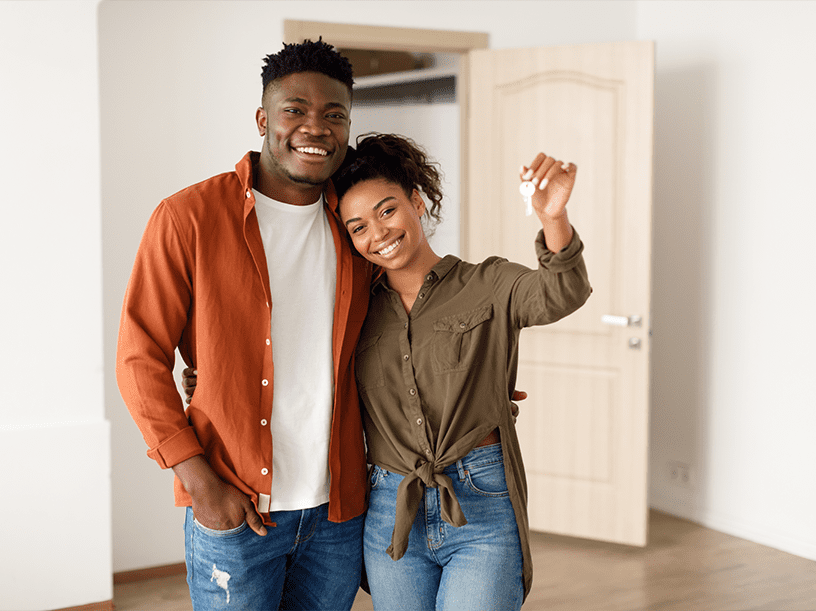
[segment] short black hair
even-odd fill
[[[346,85],[351,93],[354,84],[352,64],[331,45],[322,41],[322,36],[315,42],[307,39],[298,44],[284,44],[283,50],[265,57],[261,75],[263,88],[262,95],[266,92],[268,85],[278,79],[295,73],[308,72],[315,72],[323,74],[339,81]]]

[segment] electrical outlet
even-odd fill
[[[687,488],[691,488],[693,483],[692,478],[692,471],[691,466],[685,463],[677,461],[669,461],[667,464],[667,473],[670,483],[679,486]]]

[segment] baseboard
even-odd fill
[[[698,524],[707,528],[772,548],[810,560],[816,561],[816,544],[798,539],[786,533],[779,532],[765,525],[754,524],[715,512],[686,504],[677,504],[675,499],[652,495],[650,506],[654,509]]]
[[[106,601],[79,606],[66,608],[55,610],[56,611],[114,611],[114,605],[112,600]]]
[[[121,572],[113,573],[113,584],[120,584],[136,582],[186,573],[186,564],[182,562],[173,564]]]

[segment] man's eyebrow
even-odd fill
[[[381,207],[385,203],[390,200],[397,199],[392,196],[388,196],[376,204],[373,208],[375,211]],[[355,217],[346,221],[345,224],[347,226],[351,223],[361,220],[361,217]]]
[[[326,104],[325,108],[328,109],[332,109],[339,108],[347,112],[348,112],[348,110],[345,105],[342,104],[338,102],[331,102],[327,104]]]
[[[302,104],[307,106],[311,106],[311,103],[307,100],[303,98],[295,97],[291,97],[284,100],[284,103],[297,103]],[[328,102],[323,108],[328,109],[340,108],[347,112],[349,111],[344,104],[337,102]]]

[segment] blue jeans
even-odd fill
[[[519,610],[523,601],[522,554],[515,516],[507,490],[501,444],[474,448],[464,459],[444,469],[444,473],[452,479],[455,492],[468,523],[457,529],[441,519],[437,488],[427,487],[411,530],[407,552],[396,562],[387,553],[394,525],[397,488],[404,477],[375,466],[371,475],[371,493],[364,534],[364,560],[374,608],[379,611],[428,611]]]
[[[266,537],[259,536],[244,523],[236,529],[221,531],[208,529],[195,520],[191,508],[187,508],[185,531],[187,578],[194,611],[209,611],[219,609],[254,611],[273,611],[289,609],[337,611],[351,609],[359,585],[362,560],[362,543],[363,515],[341,524],[328,521],[328,504],[301,511],[272,512],[271,517],[278,527],[268,527]]]

